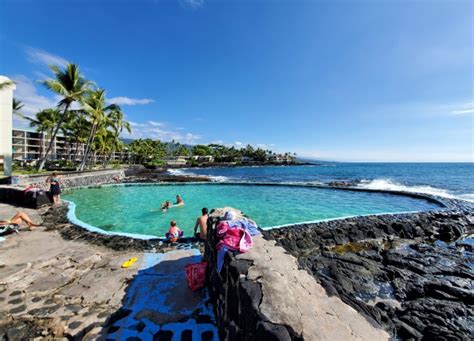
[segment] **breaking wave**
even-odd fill
[[[219,176],[205,175],[197,174],[192,172],[187,169],[168,169],[168,173],[172,175],[183,176],[205,177],[210,177],[211,181],[218,182],[223,182],[230,181],[231,179],[227,177],[223,176]]]
[[[453,194],[447,190],[426,185],[417,185],[409,186],[401,184],[391,180],[385,179],[375,179],[373,180],[363,180],[356,186],[361,188],[377,190],[386,190],[407,192],[414,193],[420,193],[432,195],[446,198],[459,199],[467,201],[474,202],[474,194],[465,194],[457,195]]]

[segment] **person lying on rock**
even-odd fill
[[[23,212],[17,212],[13,217],[8,220],[0,220],[0,227],[4,227],[10,225],[15,225],[20,226],[23,222],[27,224],[30,230],[31,230],[35,229],[38,225],[39,224],[35,224],[27,214]]]
[[[180,230],[175,220],[171,220],[170,225],[171,225],[167,234],[165,235],[168,241],[172,243],[176,242],[180,239],[179,238],[183,236],[183,231]]]

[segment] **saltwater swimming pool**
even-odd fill
[[[349,216],[429,210],[440,207],[426,200],[397,195],[380,193],[358,192],[302,186],[234,184],[185,184],[157,185],[142,185],[110,186],[75,189],[64,194],[63,198],[74,202],[76,207],[75,212],[77,218],[83,222],[107,231],[150,235],[162,237],[169,227],[169,222],[174,219],[187,236],[192,235],[194,224],[203,207],[213,208],[218,207],[231,206],[239,209],[251,217],[262,227],[271,227],[287,224],[345,217]],[[159,209],[160,203],[166,200],[174,200],[176,194],[181,194],[186,204],[181,207],[173,207],[164,213]]]

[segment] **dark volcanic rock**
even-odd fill
[[[367,317],[371,321],[383,327],[395,337],[406,339],[468,339],[472,337],[472,326],[474,322],[474,294],[472,285],[474,281],[472,244],[472,238],[461,239],[474,231],[472,211],[445,211],[395,215],[372,216],[288,227],[264,232],[266,238],[275,240],[289,252],[298,258],[300,266],[317,278],[330,295],[336,295]]]

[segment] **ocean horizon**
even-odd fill
[[[369,189],[398,191],[427,194],[442,197],[474,202],[474,163],[468,162],[451,162],[447,163],[431,162],[338,162],[310,160],[318,164],[297,166],[248,166],[226,167],[192,168],[171,169],[168,171],[172,174],[209,176],[214,181],[226,181],[295,183],[307,183],[322,184],[330,182],[343,181],[353,183],[358,187]],[[305,162],[311,159],[304,159]]]

